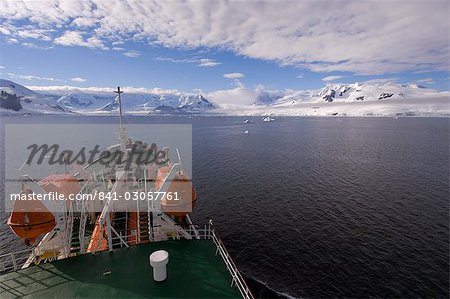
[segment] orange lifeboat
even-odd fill
[[[64,197],[68,200],[70,195],[75,195],[80,191],[80,187],[77,178],[72,175],[65,174],[61,175],[51,175],[46,177],[39,182],[39,185],[47,192],[56,192],[64,195]]]
[[[16,200],[14,204],[13,211],[8,219],[7,223],[16,235],[24,241],[27,246],[34,244],[37,238],[42,235],[51,231],[56,226],[55,218],[51,212],[50,213],[43,203],[37,200]],[[20,195],[25,195],[30,194],[31,190],[28,189],[23,191]]]
[[[56,224],[55,217],[45,206],[40,200],[33,200],[34,196],[30,196],[31,200],[16,200],[14,203],[13,209],[7,223],[16,235],[23,240],[26,245],[30,245],[34,244],[37,238],[42,235],[52,231]],[[39,184],[46,192],[55,192],[63,194],[66,198],[71,194],[76,194],[80,191],[77,179],[73,176],[69,175],[51,175],[40,181]],[[21,196],[26,198],[32,194],[32,190],[26,187],[20,194]]]
[[[169,187],[166,192],[166,196],[162,199],[161,203],[161,207],[164,212],[171,216],[179,217],[183,217],[190,213],[194,207],[195,203],[197,199],[197,194],[194,188],[193,188],[191,180],[188,177],[181,173],[177,173],[171,181]],[[168,174],[171,168],[170,166],[166,166],[158,169],[157,179],[155,185],[155,189],[158,190],[160,189],[163,183],[165,178]],[[178,200],[175,200],[175,192],[176,192]],[[168,198],[170,192],[173,198]]]
[[[100,221],[99,216],[96,221],[96,222],[90,241],[88,245],[87,252],[89,253],[97,251],[103,251],[108,250],[108,237],[106,229],[106,222],[103,226],[103,229],[100,225]],[[110,220],[112,223],[114,216],[113,212],[109,214]]]
[[[88,246],[87,251],[89,253],[96,251],[104,251],[108,249],[108,243],[106,229],[105,231],[106,224],[104,225],[103,230],[101,228],[98,221],[97,221],[94,229]],[[103,231],[104,233],[101,232]]]

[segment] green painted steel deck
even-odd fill
[[[34,266],[0,276],[0,298],[15,298],[19,297],[38,298],[133,298],[139,297],[164,298],[242,298],[236,287],[231,287],[231,277],[220,255],[215,255],[216,248],[212,240],[174,240],[147,244],[114,250],[113,252],[104,252],[93,254],[88,254]],[[149,257],[152,252],[161,249],[169,252],[169,261],[167,270],[168,276],[164,282],[154,282],[152,275],[152,269],[149,263]]]

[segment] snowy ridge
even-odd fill
[[[71,92],[61,96],[57,101],[61,105],[68,107],[72,109],[88,109],[86,108],[94,109],[99,108],[107,103],[111,101],[112,95],[99,95],[80,92]]]
[[[145,92],[141,93],[125,93],[121,95],[124,112],[131,114],[175,114],[198,113],[238,115],[290,115],[323,116],[331,115],[346,116],[396,116],[401,115],[414,116],[450,116],[450,92],[441,92],[415,85],[354,83],[355,84],[329,84],[319,90],[264,90],[260,88],[252,90],[244,88],[232,89],[232,93],[222,92],[221,104],[215,104],[202,95],[194,94]],[[14,82],[0,79],[0,113],[5,114],[38,114],[43,113],[50,114],[75,113],[84,115],[101,114],[118,114],[118,99],[114,93],[97,92],[77,90],[58,94],[53,93],[44,95],[34,91]],[[236,99],[240,100],[242,96],[248,97],[245,105],[227,104],[230,99]],[[213,99],[218,100],[213,93],[207,95]]]
[[[388,83],[384,84],[377,84],[355,83],[353,84],[328,84],[315,95],[313,97],[317,99],[317,102],[323,101],[332,102],[373,101],[403,98],[412,98],[433,96],[439,94],[435,90],[423,88],[423,87],[415,85],[404,85]]]
[[[124,110],[131,112],[144,112],[161,111],[160,107],[168,107],[178,111],[191,112],[202,112],[214,109],[214,105],[201,95],[183,95],[165,94],[161,95],[137,94],[127,94],[125,93],[121,95],[122,103]],[[116,97],[108,103],[98,109],[100,111],[118,111],[118,98]],[[165,113],[171,109],[165,109]]]
[[[317,91],[301,90],[268,91],[260,90],[242,90],[241,94],[253,95],[253,104],[245,107],[234,105],[222,105],[219,111],[225,114],[234,115],[274,115],[297,116],[413,116],[450,116],[450,92],[442,92],[416,85],[405,85],[390,83],[381,84],[369,83],[355,83],[351,84],[329,84]]]
[[[280,92],[271,92],[272,97],[272,101],[269,101],[270,97],[266,96],[264,102],[268,105],[273,105],[290,104],[292,105],[299,101],[302,102],[309,101],[313,95],[315,93],[313,92],[308,90],[302,91],[304,90],[286,90],[288,91]],[[257,101],[256,104],[260,104],[260,101]]]
[[[36,113],[41,114],[53,114],[70,113],[70,110],[60,105],[52,99],[31,90],[21,85],[8,80],[4,80],[0,79],[0,108],[2,112],[30,114]]]
[[[101,114],[118,112],[118,98],[112,93],[103,93],[85,92],[78,90],[62,94],[51,94],[45,95],[33,91],[19,84],[6,80],[0,79],[0,90],[2,93],[0,100],[0,108],[2,113],[34,113],[38,114],[43,113],[58,113]],[[187,94],[168,94],[134,93],[125,93],[121,95],[123,108],[128,113],[153,113],[157,107],[164,106],[176,109],[183,112],[199,113],[210,110],[215,109],[214,105],[201,95]]]
[[[431,97],[439,96],[443,94],[431,89],[416,85],[403,85],[390,83],[380,84],[355,83],[351,84],[329,84],[317,91],[288,90],[282,91],[273,91],[257,90],[254,105],[267,105],[294,104],[297,102],[311,103],[336,102],[381,101],[382,100],[406,98]]]
[[[197,95],[193,96],[192,95],[188,95],[186,96],[181,96],[180,99],[181,104],[179,106],[180,109],[188,111],[198,111],[214,109],[216,107],[212,104],[205,98],[201,95]]]

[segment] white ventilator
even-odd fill
[[[155,281],[159,282],[164,281],[167,277],[167,266],[169,259],[169,255],[167,251],[163,250],[159,250],[154,252],[150,255],[150,264],[153,269],[153,277]]]

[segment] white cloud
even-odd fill
[[[322,81],[329,82],[327,81],[332,81],[343,78],[343,76],[329,76],[322,78]]]
[[[133,50],[132,50],[122,53],[124,56],[131,58],[136,58],[140,56],[140,52]]]
[[[29,38],[33,39],[37,39],[45,41],[51,41],[50,33],[54,30],[47,30],[31,28],[32,29],[18,30],[17,31],[17,36],[23,39],[29,39]]]
[[[95,36],[88,37],[85,41],[82,32],[78,31],[66,31],[59,37],[54,39],[54,43],[57,44],[67,46],[82,46],[90,48],[96,48],[106,50],[107,48],[99,38]]]
[[[372,79],[364,81],[363,82],[363,83],[374,84],[382,84],[391,83],[395,83],[400,79],[396,77],[392,77],[390,78],[380,78]]]
[[[34,80],[48,81],[57,82],[63,82],[62,80],[50,77],[37,76],[33,75],[25,75],[21,74],[7,73],[8,76],[13,79],[17,79]]]
[[[82,45],[80,44],[86,43],[85,42],[82,36],[81,32],[75,31],[65,31],[64,34],[54,40],[54,43],[67,46],[72,45]]]
[[[25,42],[21,44],[23,45],[23,46],[34,49],[47,50],[51,49],[54,47],[52,46],[39,46],[33,43],[27,42]]]
[[[226,78],[233,79],[241,78],[245,77],[245,75],[241,73],[229,73],[222,75]]]
[[[218,90],[207,94],[207,98],[212,100],[213,102],[225,107],[228,105],[233,105],[246,106],[250,105],[254,103],[258,95],[256,91],[242,87],[237,87],[237,88],[225,90]]]
[[[221,64],[221,63],[216,61],[212,59],[200,59],[199,62],[198,66],[203,67],[213,67]]]
[[[111,94],[115,90],[117,90],[117,87],[79,87],[67,85],[54,85],[52,86],[25,86],[28,88],[35,91],[40,92],[45,92],[59,94],[70,92],[78,91],[90,93],[100,93]],[[120,88],[127,93],[134,94],[132,93],[160,94],[174,94],[181,95],[182,93],[177,90],[173,89],[150,88],[136,87],[129,87],[125,86]]]
[[[296,78],[301,79],[303,78],[303,74],[299,74],[301,75],[296,76]]]
[[[9,30],[3,26],[1,27],[0,28],[0,33],[6,36],[13,34],[9,31],[11,30]]]
[[[413,83],[418,84],[435,84],[435,82],[433,78],[421,78],[423,79],[418,79],[413,82]]]
[[[83,82],[85,82],[88,80],[80,77],[74,77],[70,79],[75,82],[81,82],[79,83]]]
[[[189,59],[178,59],[167,57],[160,57],[162,56],[158,57],[157,56],[156,60],[161,61],[166,61],[174,63],[191,63],[195,62],[195,60]]]
[[[237,87],[237,88],[244,89],[245,87],[243,83],[242,83],[240,79],[245,77],[245,75],[241,73],[227,73],[223,75],[224,77],[229,79],[233,79],[233,85]]]
[[[207,58],[193,59],[195,58],[189,59],[177,59],[169,57],[157,57],[156,60],[163,61],[168,61],[174,63],[190,63],[197,64],[197,66],[204,67],[213,67],[221,64],[223,64],[213,59]]]
[[[93,18],[78,17],[72,21],[71,25],[79,27],[91,27],[95,25],[98,21],[97,19]]]
[[[52,41],[51,34],[56,30],[46,28],[42,29],[32,25],[25,25],[17,26],[13,25],[10,21],[3,21],[2,25],[0,29],[0,34],[11,37],[8,40],[9,43],[17,43],[19,39],[37,39],[45,41]],[[0,19],[1,17],[1,11],[0,13]]]
[[[3,69],[6,68],[2,65],[0,65],[0,69]]]
[[[7,43],[12,44],[18,43],[18,40],[15,38],[11,38],[7,40]]]
[[[193,49],[203,47],[228,50],[246,57],[274,61],[284,65],[303,67],[318,72],[346,71],[361,74],[377,74],[406,71],[448,71],[450,58],[448,15],[450,1],[290,1],[284,6],[275,1],[184,1],[118,0],[112,6],[110,0],[74,1],[63,1],[45,0],[39,1],[3,0],[0,16],[4,20],[1,33],[16,38],[35,38],[47,40],[56,36],[55,29],[75,27],[70,36],[60,36],[54,41],[65,45],[104,48],[104,43],[119,40],[133,40],[175,48]],[[30,28],[21,24],[30,22],[36,28]],[[16,22],[24,19],[28,22]],[[422,20],[427,20],[426,27]]]

